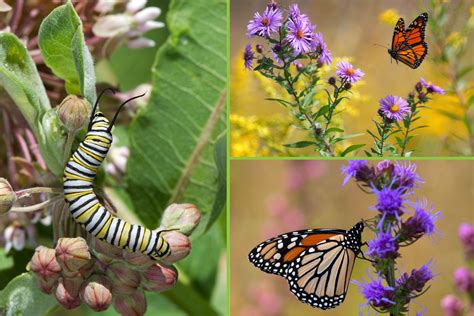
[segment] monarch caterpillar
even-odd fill
[[[155,260],[166,257],[171,253],[169,244],[161,235],[162,231],[153,231],[140,225],[133,225],[111,214],[99,201],[93,189],[93,184],[97,171],[107,154],[113,139],[111,130],[120,111],[126,103],[140,97],[144,96],[144,94],[133,97],[123,102],[118,109],[110,123],[100,111],[96,112],[99,101],[105,91],[110,90],[115,93],[113,89],[107,88],[101,92],[97,99],[90,117],[87,134],[77,149],[72,155],[66,165],[64,173],[64,194],[72,216],[76,222],[80,224],[91,234],[97,238],[115,246],[128,249],[145,254]]]
[[[359,222],[349,230],[333,229],[314,229],[295,231],[280,235],[265,241],[255,247],[249,254],[249,260],[257,267],[265,272],[282,276],[287,279],[292,293],[301,301],[317,308],[324,309],[334,308],[343,302],[347,292],[354,263],[362,245],[361,236],[364,226],[364,222]]]

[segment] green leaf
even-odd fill
[[[315,142],[307,141],[297,141],[299,142],[288,144],[284,144],[285,147],[292,148],[302,148],[315,145],[317,144]]]
[[[56,301],[54,297],[55,296],[43,294],[39,289],[34,276],[28,273],[23,273],[11,281],[0,293],[0,315],[10,316],[11,315],[45,315],[47,311],[56,305]]]
[[[69,2],[64,5],[58,7],[51,12],[42,22],[39,30],[39,46],[44,60],[46,64],[53,72],[57,76],[65,80],[66,84],[66,91],[70,94],[80,95],[86,98],[90,104],[94,103],[96,97],[95,92],[95,75],[93,62],[89,51],[85,43],[82,28],[82,23],[71,2]]]
[[[0,35],[0,84],[4,87],[19,109],[36,135],[40,127],[39,121],[43,114],[51,107],[45,89],[37,71],[36,66],[25,47],[13,33],[2,32]]]
[[[226,176],[227,148],[226,135],[222,135],[218,140],[215,147],[215,159],[216,165],[218,172],[218,191],[217,191],[212,210],[208,217],[206,227],[207,231],[219,216],[224,209],[226,202]]]
[[[218,169],[213,161],[214,147],[217,139],[225,133],[226,73],[226,1],[220,0],[207,1],[203,0],[190,1],[174,0],[170,5],[167,18],[170,34],[168,39],[158,52],[153,70],[153,89],[148,107],[139,113],[130,130],[130,148],[131,154],[128,163],[127,185],[139,217],[150,227],[156,227],[163,211],[170,204],[176,202],[186,202],[196,204],[203,214],[211,213],[218,188]]]
[[[365,146],[365,144],[354,144],[356,145],[352,145],[346,148],[341,154],[341,156],[345,156],[349,153],[353,151],[357,150]]]
[[[37,140],[40,146],[46,149],[42,153],[44,158],[48,165],[48,167],[55,175],[60,176],[63,174],[64,170],[63,153],[65,146],[66,137],[63,129],[58,117],[56,109],[49,109],[43,116],[41,120],[41,126],[37,136]]]

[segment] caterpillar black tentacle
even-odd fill
[[[64,194],[69,205],[69,209],[74,220],[85,228],[90,234],[115,246],[142,253],[155,260],[167,257],[171,252],[169,244],[161,235],[164,231],[153,231],[140,225],[131,224],[111,214],[99,201],[93,189],[93,183],[98,169],[107,155],[113,139],[111,130],[120,111],[127,102],[143,96],[144,94],[130,98],[121,104],[110,123],[97,108],[99,101],[104,92],[108,90],[116,93],[113,89],[108,88],[101,92],[91,114],[87,135],[67,162],[64,173]]]

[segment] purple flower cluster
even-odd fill
[[[256,36],[261,37],[267,40],[272,54],[276,63],[280,64],[284,61],[290,63],[299,58],[304,58],[306,54],[316,59],[319,64],[330,64],[332,61],[332,55],[324,41],[321,33],[315,33],[316,26],[312,24],[308,16],[302,13],[297,4],[292,4],[288,9],[287,17],[284,17],[284,11],[275,3],[271,2],[267,6],[263,13],[256,12],[253,19],[248,22],[247,29],[247,35],[251,38]],[[249,54],[252,49],[247,46],[244,56],[244,64],[247,69],[251,69],[251,61],[254,56]],[[263,49],[259,50],[257,48],[257,52],[265,56]]]
[[[343,166],[344,186],[351,177],[367,192],[375,195],[378,202],[371,208],[377,211],[377,215],[372,219],[365,221],[365,225],[375,232],[375,237],[367,242],[368,249],[365,253],[371,259],[377,278],[359,285],[367,303],[378,311],[391,313],[395,311],[406,310],[411,300],[425,290],[428,282],[434,277],[430,261],[418,269],[414,269],[409,273],[402,273],[397,280],[395,273],[397,260],[400,256],[399,252],[402,247],[411,245],[424,235],[431,235],[437,232],[435,223],[441,216],[440,212],[433,209],[426,200],[415,199],[414,191],[423,181],[417,173],[415,164],[392,162],[387,160],[379,162],[376,166],[371,166],[365,161],[349,161],[347,166]],[[409,213],[411,208],[413,213],[408,219],[403,218]]]

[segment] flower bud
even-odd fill
[[[120,262],[116,262],[109,266],[106,273],[113,285],[113,294],[123,294],[125,295],[133,293],[140,285],[140,276],[139,272],[135,271],[130,268],[125,264]]]
[[[82,301],[95,311],[102,311],[106,310],[109,306],[112,299],[111,284],[107,278],[103,276],[98,275],[94,275],[89,278],[81,290],[80,295]]]
[[[423,88],[423,86],[421,82],[417,82],[415,86],[415,88],[417,92],[421,92]]]
[[[424,92],[420,92],[418,96],[419,100],[423,102],[426,101],[426,94]]]
[[[139,289],[135,291],[130,295],[120,295],[116,296],[114,306],[117,311],[122,315],[144,315],[147,308],[147,303],[145,295],[143,289]]]
[[[156,19],[161,13],[161,9],[157,7],[148,7],[138,12],[134,15],[134,19],[137,23],[141,24],[146,22],[147,21]]]
[[[336,78],[335,77],[331,77],[328,79],[328,83],[331,85],[335,85],[336,81]]]
[[[146,4],[147,0],[129,0],[126,7],[126,11],[130,13],[134,13],[143,8]]]
[[[169,244],[171,251],[170,255],[163,260],[170,263],[178,261],[182,259],[187,256],[190,252],[191,246],[189,238],[185,235],[175,231],[164,233],[164,237]]]
[[[257,44],[255,47],[256,51],[261,54],[263,51],[263,46],[261,44]]]
[[[23,249],[25,245],[26,237],[26,232],[24,227],[20,223],[16,221],[4,229],[5,250],[7,253],[13,248],[19,251]]]
[[[415,95],[414,92],[410,91],[412,92],[409,92],[408,97],[409,99],[413,99]]]
[[[64,99],[58,107],[57,111],[59,119],[63,125],[69,131],[75,131],[80,129],[88,122],[89,118],[89,109],[87,101],[77,96],[73,95],[69,95]]]
[[[146,290],[159,292],[172,288],[176,284],[178,273],[174,267],[170,266],[169,267],[162,265],[158,264],[154,264],[145,271],[143,275],[143,286]]]
[[[67,275],[77,275],[79,269],[87,265],[91,259],[91,255],[87,244],[85,240],[81,237],[75,238],[59,238],[56,248],[56,257],[60,265],[63,269],[63,273]]]
[[[136,252],[128,251],[124,251],[124,260],[129,264],[134,266],[134,269],[136,269],[140,271],[144,271],[145,270],[156,262],[149,257],[147,255]]]
[[[64,308],[68,309],[72,309],[78,307],[81,303],[79,295],[79,291],[81,287],[83,280],[82,278],[59,278],[59,281],[55,291],[55,296],[57,300]]]
[[[456,286],[457,287],[459,291],[464,292],[469,294],[470,293],[474,294],[474,276],[467,268],[461,267],[455,271],[454,275],[454,279]]]
[[[468,257],[472,255],[474,255],[474,226],[467,223],[463,223],[459,226],[458,231],[458,236],[460,239],[464,247],[466,253]]]
[[[130,48],[138,49],[141,48],[148,48],[153,47],[157,44],[152,40],[147,38],[141,37],[136,39],[130,40],[128,41],[127,46]]]
[[[59,276],[61,271],[61,267],[56,259],[55,254],[55,250],[42,246],[40,246],[35,249],[35,252],[28,266],[29,271],[33,272],[40,277],[47,279],[57,279]]]
[[[344,89],[346,90],[350,90],[352,88],[352,84],[348,82],[344,84]]]
[[[94,25],[92,29],[93,33],[98,37],[109,38],[117,36],[122,35],[130,31],[131,25],[133,19],[129,15],[123,14],[117,14],[113,15],[108,15],[99,17],[97,21]]]
[[[441,301],[441,305],[444,311],[444,315],[447,316],[458,316],[462,315],[463,306],[462,303],[459,298],[453,295],[446,295]]]
[[[172,204],[166,208],[163,214],[160,227],[163,229],[178,229],[181,233],[189,236],[199,223],[201,215],[199,209],[195,205],[191,204]]]
[[[119,260],[123,258],[123,253],[126,252],[122,249],[118,247],[112,245],[104,241],[102,241],[96,238],[93,238],[93,249],[96,256],[100,261],[106,264],[110,264],[115,260]]]
[[[6,213],[11,209],[17,198],[15,193],[11,186],[7,180],[3,178],[0,178],[0,215],[2,215]]]

